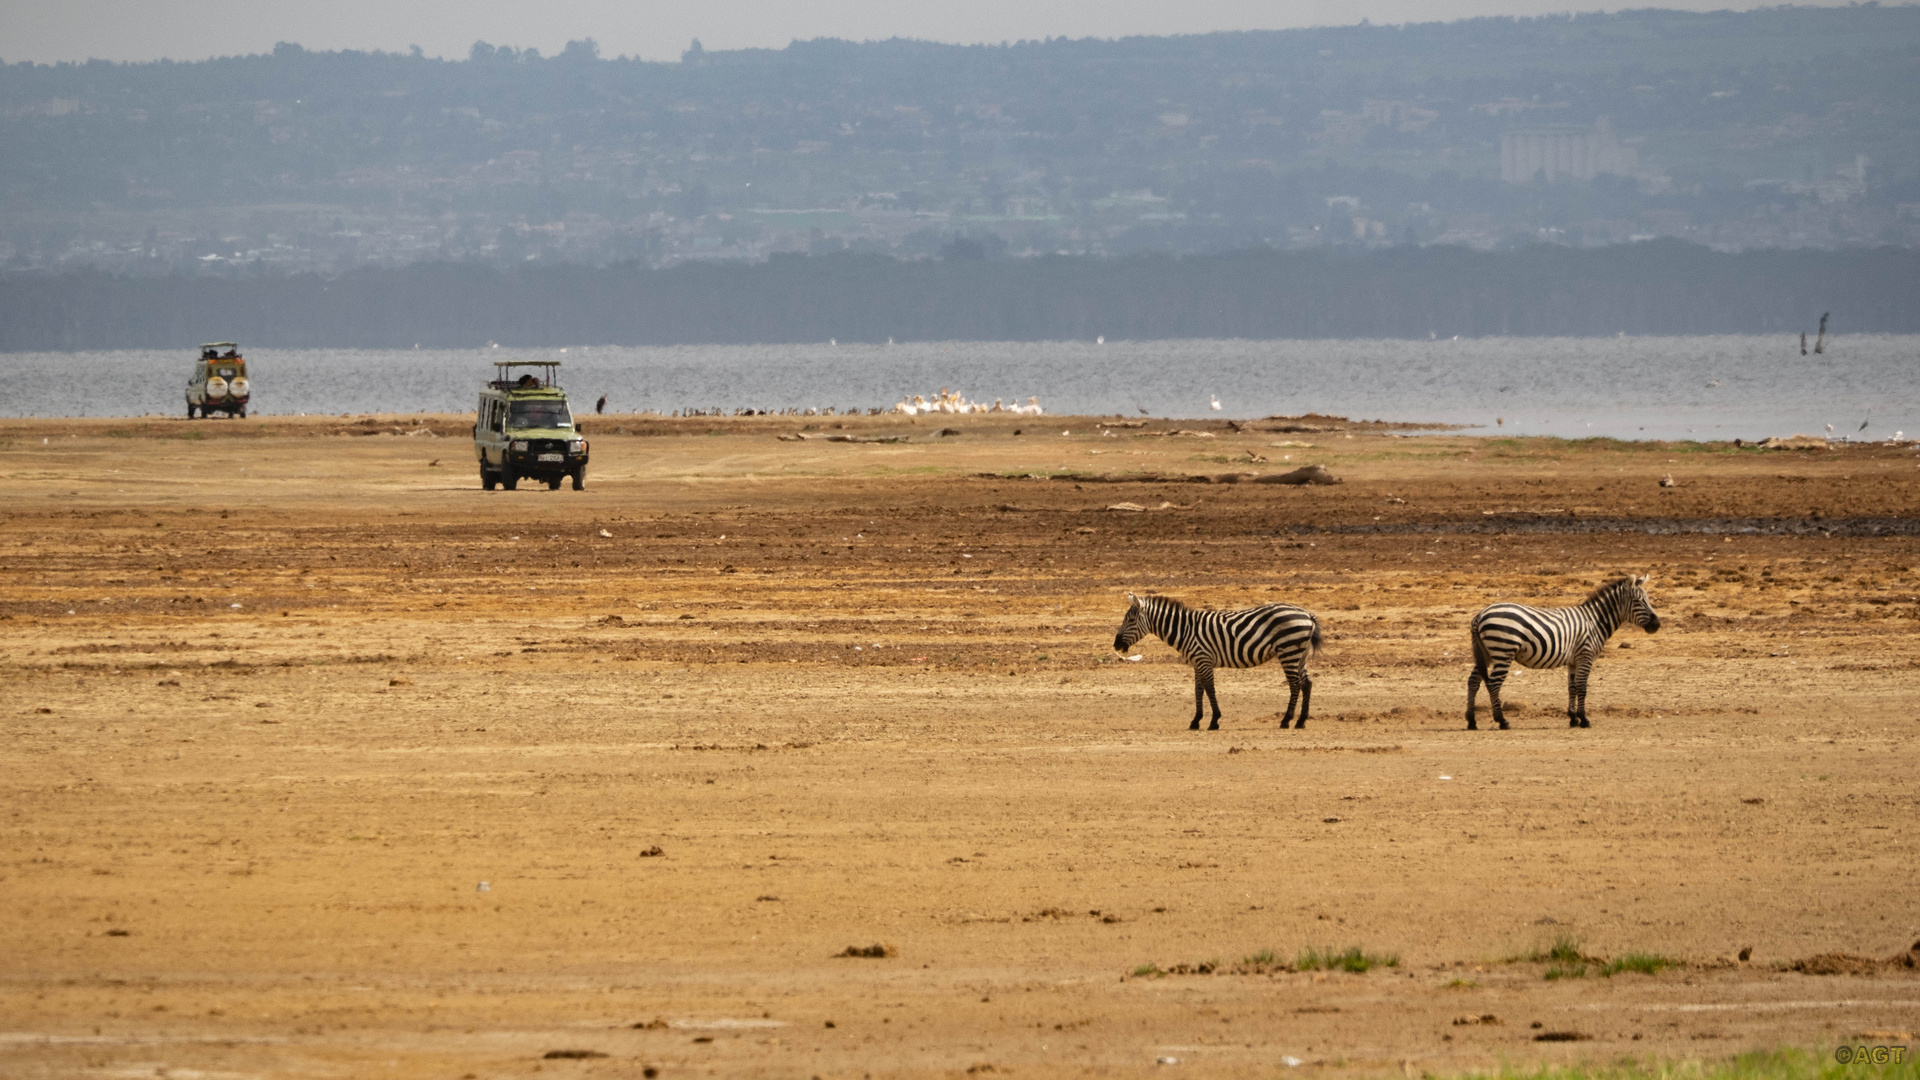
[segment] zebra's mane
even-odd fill
[[[1603,598],[1609,598],[1619,590],[1625,587],[1630,587],[1636,580],[1632,574],[1617,574],[1594,588],[1582,603],[1590,603]]]
[[[1141,601],[1153,601],[1166,608],[1178,611],[1194,610],[1181,601],[1172,597],[1150,592],[1140,596]]]

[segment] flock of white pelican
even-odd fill
[[[888,411],[910,416],[937,413],[952,414],[979,413],[983,414],[1000,413],[1038,416],[1045,414],[1036,397],[1030,396],[1024,405],[1016,401],[1009,405],[997,398],[991,405],[967,400],[963,395],[943,387],[932,400],[917,394],[904,398]]]

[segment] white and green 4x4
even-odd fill
[[[492,491],[497,485],[513,491],[521,478],[545,481],[550,489],[557,489],[563,479],[571,479],[573,490],[582,490],[589,458],[588,443],[574,422],[565,391],[553,383],[558,361],[496,361],[496,377],[480,391],[474,440],[483,488]],[[513,368],[532,368],[536,371],[514,376]]]

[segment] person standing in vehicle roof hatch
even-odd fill
[[[523,374],[516,383],[516,389],[528,389],[537,388],[537,380],[532,374]]]

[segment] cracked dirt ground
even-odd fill
[[[1723,1057],[1755,1047],[1813,1047],[1920,1026],[1920,977],[1893,965],[1820,976],[1783,968],[1817,954],[1901,956],[1920,936],[1914,760],[1920,725],[1920,463],[1910,447],[1791,452],[1332,431],[1150,436],[1170,423],[1100,433],[1093,419],[947,420],[960,436],[899,420],[596,420],[589,491],[480,492],[461,418],[0,421],[0,681],[0,1073],[10,1077],[915,1076],[1156,1072],[1163,1057],[1211,1075],[1413,1075],[1544,1062]],[[1566,729],[1561,673],[1520,672],[1509,685],[1513,731],[1464,731],[1465,619],[1492,599],[1571,603],[1612,570],[1651,572],[1662,633],[1621,632],[1593,677],[1590,731]],[[1276,667],[1222,673],[1223,731],[1190,733],[1191,678],[1157,641],[1125,663],[1110,648],[1128,589],[1224,607],[1286,598],[1319,612],[1328,632],[1307,729],[1280,730],[1286,683]],[[1399,961],[1361,974],[1245,968],[1244,957],[1355,946]],[[1555,941],[1596,959],[1651,952],[1683,962],[1659,973],[1544,979]],[[1277,473],[1311,462],[1345,478],[1335,487],[1177,482],[1184,474]],[[778,441],[807,423],[913,438],[897,445]],[[836,956],[879,943],[894,956]]]

